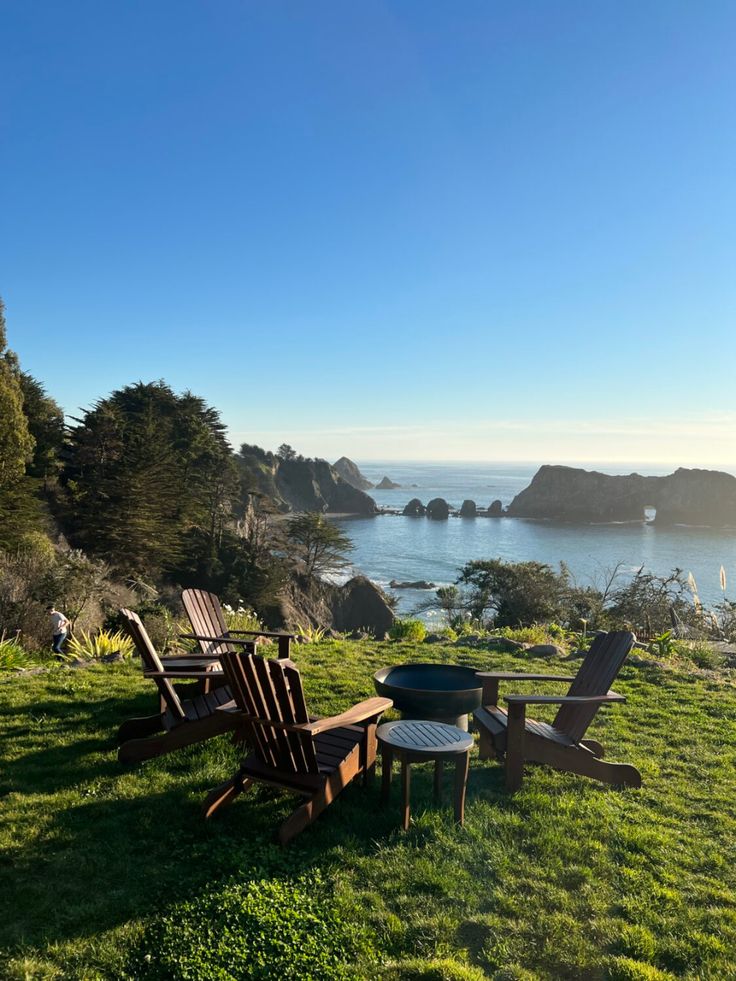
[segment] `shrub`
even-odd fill
[[[423,622],[419,620],[404,620],[396,619],[389,632],[389,637],[393,640],[403,640],[420,643],[426,638],[426,628]]]
[[[721,655],[710,646],[707,642],[702,641],[690,642],[678,642],[675,647],[676,653],[682,657],[692,661],[697,667],[705,669],[714,669],[720,666],[722,659]]]
[[[111,632],[103,629],[93,635],[82,630],[69,639],[65,652],[65,656],[82,660],[98,660],[118,653],[124,658],[132,657],[134,646],[132,639],[121,631]]]
[[[0,672],[9,671],[20,670],[29,666],[31,661],[19,641],[15,637],[7,638],[3,636],[0,639]]]
[[[569,607],[571,590],[568,571],[563,565],[558,573],[549,566],[538,562],[509,563],[499,559],[471,561],[462,568],[458,581],[468,589],[467,608],[473,619],[481,620],[490,619],[496,627],[529,626],[536,623],[563,620]]]
[[[344,981],[365,976],[355,964],[372,959],[372,948],[364,934],[345,919],[334,900],[317,876],[294,880],[233,881],[176,906],[149,926],[130,966],[133,977],[171,981],[228,981],[277,978],[281,981]]]
[[[236,609],[227,604],[223,604],[223,609],[225,620],[229,630],[236,631],[259,631],[265,629],[260,619],[253,610],[246,608],[241,605]]]
[[[327,628],[316,627],[308,623],[305,625],[297,624],[295,628],[295,635],[299,638],[309,643],[317,643],[323,640],[326,634]]]

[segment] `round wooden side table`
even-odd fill
[[[455,760],[454,802],[455,820],[463,825],[466,784],[469,764],[469,752],[473,744],[473,737],[466,732],[454,726],[434,721],[414,720],[403,720],[384,724],[378,727],[376,734],[382,757],[382,802],[387,802],[390,795],[393,758],[398,758],[401,763],[402,797],[402,828],[408,830],[410,814],[410,767],[412,763],[435,761],[434,792],[437,800],[441,799],[441,787],[444,761]]]

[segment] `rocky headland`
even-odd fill
[[[283,512],[302,511],[364,515],[376,514],[376,501],[363,491],[351,485],[326,460],[301,458],[283,459],[254,446],[243,446],[238,456],[238,462],[254,491],[272,500],[277,509]]]
[[[571,467],[544,465],[535,475],[530,485],[515,497],[505,512],[508,516],[587,523],[643,521],[646,509],[655,509],[655,523],[659,525],[686,524],[717,527],[736,526],[736,477],[720,471],[681,468],[667,476],[613,475]]]

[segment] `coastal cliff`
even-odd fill
[[[644,476],[634,473],[627,475],[611,475],[569,467],[544,465],[535,475],[530,485],[513,499],[507,510],[508,516],[578,522],[643,521],[645,509],[656,508],[655,523],[660,524],[680,523],[718,527],[736,526],[736,478],[720,471],[680,468],[672,474],[660,477]]]
[[[298,458],[282,459],[255,446],[243,445],[237,457],[239,466],[252,490],[272,499],[277,508],[282,511],[304,511],[372,515],[376,513],[376,504],[370,496],[346,482],[326,460]]]

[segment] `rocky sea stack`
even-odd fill
[[[365,491],[374,488],[373,483],[366,478],[355,463],[347,457],[343,456],[333,464],[333,468],[340,476],[344,480],[354,488]]]
[[[401,485],[391,480],[388,476],[384,476],[380,482],[376,485],[376,489],[383,490],[387,490],[398,489]]]

